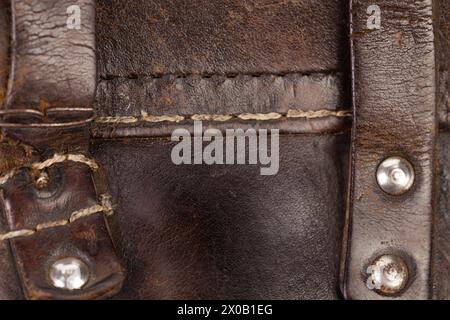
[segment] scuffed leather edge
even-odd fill
[[[0,108],[2,108],[5,102],[7,94],[8,81],[10,72],[10,61],[11,39],[11,24],[10,5],[8,0],[0,0]]]

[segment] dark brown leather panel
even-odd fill
[[[216,1],[204,0],[183,1],[177,0],[160,0],[154,1],[136,0],[131,4],[121,0],[99,0],[97,10],[100,75],[105,78],[139,76],[152,76],[172,74],[254,74],[269,73],[282,74],[292,72],[302,73],[316,71],[342,70],[345,63],[342,53],[347,52],[345,40],[347,34],[346,17],[348,10],[347,2],[339,0],[315,1],[231,0],[221,1],[219,6]]]
[[[12,60],[13,68],[10,94],[7,98],[7,108],[36,108],[44,109],[49,106],[64,107],[91,107],[96,85],[96,73],[91,71],[96,70],[95,41],[95,2],[91,0],[82,0],[75,2],[80,8],[81,24],[80,29],[68,29],[67,24],[68,17],[67,10],[73,3],[73,1],[36,0],[26,1],[12,0],[14,23],[13,41],[15,45],[12,49]]]
[[[436,96],[437,71],[435,63],[435,50],[433,22],[433,1],[389,0],[378,1],[382,14],[381,30],[367,30],[367,8],[374,3],[369,0],[354,1],[352,30],[353,50],[354,103],[355,109],[352,139],[352,177],[349,210],[349,238],[344,290],[347,297],[353,299],[379,299],[384,298],[366,287],[366,269],[380,254],[398,254],[406,261],[412,277],[403,293],[393,298],[406,299],[426,299],[430,297],[430,264],[432,215],[435,207],[435,179],[436,175],[435,142],[437,133]],[[386,157],[399,156],[406,158],[414,166],[416,177],[413,188],[406,194],[399,196],[391,196],[381,190],[376,181],[376,169]]]
[[[95,140],[92,146],[93,153],[104,165],[109,178],[116,207],[116,214],[112,219],[112,230],[127,272],[127,279],[123,289],[117,298],[140,299],[338,299],[337,282],[345,184],[345,160],[348,156],[348,140],[346,136],[304,136],[280,136],[280,171],[277,176],[261,177],[258,166],[177,166],[172,163],[170,156],[173,143],[164,139],[139,139]]]

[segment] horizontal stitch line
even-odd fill
[[[173,122],[177,123],[188,120],[202,121],[226,122],[234,119],[246,121],[252,120],[261,121],[277,120],[282,118],[293,119],[297,119],[301,118],[308,119],[313,119],[331,117],[351,117],[352,115],[350,110],[337,111],[331,110],[304,111],[302,110],[290,110],[286,113],[279,113],[275,112],[267,113],[244,113],[236,115],[228,114],[197,114],[188,116],[178,115],[164,115],[160,116],[148,115],[146,112],[142,111],[140,117],[130,116],[113,116],[99,117],[95,119],[95,122],[100,124],[105,123],[128,124],[142,122],[156,123],[163,122]]]
[[[90,167],[94,171],[99,168],[98,164],[93,160],[86,157],[86,156],[79,154],[55,154],[53,157],[42,162],[34,163],[29,166],[21,167],[24,168],[29,168],[35,170],[41,171],[54,165],[55,164],[64,162],[69,161],[73,162],[82,163]],[[4,175],[0,177],[0,185],[4,185],[8,180],[15,176],[20,168],[15,168],[10,171]]]
[[[71,214],[69,219],[65,219],[53,221],[46,222],[36,225],[34,229],[25,229],[12,231],[4,234],[0,234],[0,241],[3,241],[18,238],[28,237],[33,235],[41,231],[63,226],[69,225],[81,219],[103,212],[107,216],[113,215],[113,210],[111,202],[111,195],[101,195],[100,199],[102,203],[87,208],[75,211]]]
[[[239,77],[251,77],[255,78],[266,77],[287,77],[291,75],[297,75],[303,77],[319,77],[336,76],[342,74],[342,70],[316,70],[294,71],[287,71],[273,72],[265,72],[255,73],[247,72],[209,73],[198,74],[194,73],[160,73],[138,74],[121,75],[113,74],[100,75],[100,81],[109,81],[117,79],[137,80],[140,79],[158,79],[171,77],[176,79],[193,78],[209,79],[215,77],[231,79]]]

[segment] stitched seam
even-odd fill
[[[81,219],[86,218],[99,213],[103,213],[107,216],[113,215],[113,208],[111,202],[111,195],[103,195],[99,198],[101,199],[101,204],[99,204],[73,212],[68,219],[65,219],[41,223],[37,225],[32,229],[24,229],[8,232],[4,234],[0,234],[0,241],[10,240],[17,238],[30,237],[41,231],[69,225]]]
[[[167,78],[184,79],[189,78],[208,79],[216,77],[228,79],[234,79],[240,77],[250,77],[254,78],[269,77],[275,77],[284,78],[293,75],[298,75],[302,77],[316,77],[318,78],[330,76],[337,76],[343,73],[341,70],[331,70],[327,71],[319,70],[309,70],[301,72],[286,71],[282,72],[261,72],[257,73],[245,72],[212,73],[161,73],[139,74],[120,75],[112,74],[100,75],[100,81],[109,81],[119,79],[133,80],[144,79],[160,79]]]
[[[23,168],[31,168],[29,169],[40,171],[50,167],[56,164],[68,161],[82,163],[90,167],[94,171],[99,168],[98,164],[93,160],[86,157],[86,156],[79,154],[56,154],[51,158],[42,162],[33,163],[29,166],[20,167]],[[16,175],[20,168],[14,168],[10,171],[4,175],[0,177],[0,186],[3,185],[10,179]]]
[[[196,114],[188,116],[178,115],[161,115],[163,116],[148,115],[146,112],[142,111],[140,117],[130,116],[118,116],[96,117],[95,122],[100,124],[105,123],[128,124],[143,122],[155,123],[164,122],[174,122],[176,123],[188,120],[201,121],[228,122],[226,121],[237,120],[250,121],[248,120],[262,121],[277,120],[285,118],[290,119],[315,119],[320,118],[335,117],[339,118],[344,117],[351,117],[352,115],[350,110],[337,111],[329,110],[308,111],[298,110],[290,110],[286,113],[279,113],[275,112],[267,113],[242,113],[237,115],[227,114]]]

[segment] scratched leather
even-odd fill
[[[132,5],[121,0],[99,0],[97,7],[97,19],[99,25],[108,26],[98,30],[99,64],[99,75],[105,78],[176,74],[256,74],[267,73],[282,74],[290,72],[307,73],[321,71],[341,70],[346,61],[344,56],[346,44],[348,5],[346,1],[336,0],[319,1],[249,0],[228,0],[219,2],[207,0],[182,1],[174,0],[159,0],[155,1],[135,0]]]

